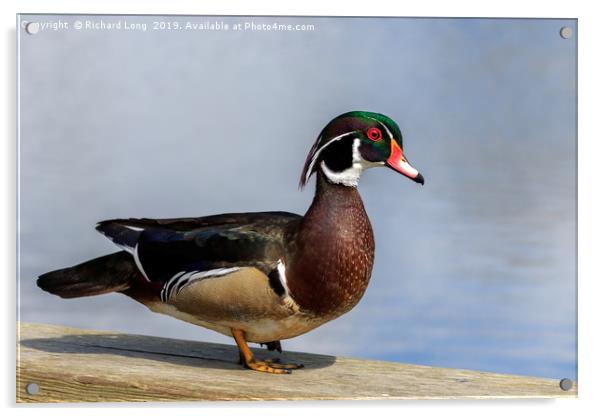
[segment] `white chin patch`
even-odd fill
[[[330,170],[323,160],[320,164],[320,167],[329,182],[346,186],[357,187],[361,174],[364,170],[372,167],[383,166],[385,162],[369,162],[362,158],[360,152],[359,153],[360,140],[356,138],[353,142],[352,163],[351,167],[343,171],[337,172]]]
[[[329,169],[323,160],[320,165],[323,172],[327,178],[329,182],[346,186],[351,186],[356,187],[358,184],[360,175],[362,171],[361,167],[357,167],[355,162],[352,167],[340,172],[335,172]]]

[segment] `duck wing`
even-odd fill
[[[302,219],[299,215],[283,212],[262,212],[260,213],[236,213],[194,218],[156,219],[116,219],[103,221],[97,224],[96,229],[134,257],[137,267],[148,281],[160,284],[162,288],[161,297],[168,298],[171,292],[200,279],[224,276],[244,268],[254,267],[268,276],[272,274],[276,280],[278,275],[271,273],[276,270],[278,261],[284,258],[285,252],[284,236],[286,231],[297,224]]]

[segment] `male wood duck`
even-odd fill
[[[372,228],[357,189],[358,181],[363,170],[373,167],[386,166],[423,185],[423,176],[408,163],[404,155],[400,129],[394,121],[383,114],[355,111],[337,116],[323,129],[307,157],[300,180],[301,189],[316,172],[316,189],[313,202],[304,216],[285,212],[236,213],[194,218],[162,219],[116,219],[99,222],[96,228],[122,250],[69,268],[46,273],[38,278],[37,283],[41,289],[65,298],[71,298],[117,292],[127,295],[150,309],[233,337],[239,349],[241,364],[250,369],[272,373],[288,373],[303,365],[281,363],[277,360],[260,361],[254,358],[246,342],[266,344],[268,349],[281,351],[280,341],[301,335],[351,310],[363,296],[371,276],[374,256],[374,242]]]

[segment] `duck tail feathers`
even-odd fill
[[[131,255],[124,251],[115,253],[90,260],[75,266],[49,272],[38,277],[37,284],[43,290],[64,298],[72,298],[96,295],[126,290],[139,272]]]

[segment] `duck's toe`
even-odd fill
[[[274,368],[291,369],[291,370],[304,368],[304,364],[290,363],[282,363],[280,359],[279,358],[275,358],[273,359],[269,359],[265,360],[265,363]]]
[[[244,365],[247,368],[257,371],[270,373],[277,374],[292,374],[292,369],[287,367],[283,364],[275,364],[264,361],[252,359],[245,362]]]

